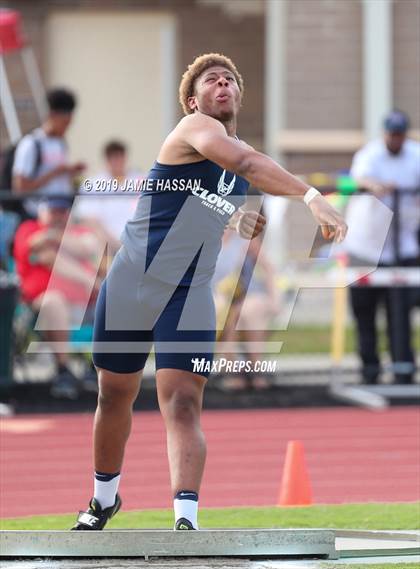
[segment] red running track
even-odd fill
[[[393,408],[380,413],[346,408],[303,410],[207,411],[203,413],[203,427],[208,441],[208,458],[199,505],[207,507],[276,505],[287,441],[297,439],[304,443],[315,503],[331,503],[381,501],[412,501],[420,499],[420,408]],[[5,517],[74,512],[86,506],[92,491],[91,456],[91,438],[92,416],[88,414],[66,415],[34,415],[3,419],[1,425],[0,516]],[[156,412],[139,412],[134,417],[133,430],[128,446],[121,486],[125,509],[159,508],[172,506],[166,457],[165,433],[160,415]]]

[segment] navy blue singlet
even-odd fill
[[[197,285],[207,282],[212,278],[221,244],[221,239],[225,228],[230,218],[244,202],[249,184],[245,179],[226,171],[209,159],[200,162],[178,165],[167,165],[155,162],[143,184],[136,211],[132,220],[128,222],[122,236],[122,241],[129,256],[134,262],[142,262],[151,275],[165,282],[174,284]]]
[[[93,361],[97,367],[119,373],[131,373],[143,369],[152,345],[155,347],[156,369],[179,369],[196,373],[193,363],[195,359],[202,358],[211,363],[213,356],[216,326],[214,304],[210,283],[215,267],[224,230],[230,218],[244,202],[249,183],[245,179],[228,172],[209,160],[180,165],[166,165],[155,162],[143,184],[135,215],[127,224],[122,237],[123,246],[115,257],[110,271],[101,288],[96,307],[93,350]],[[206,376],[210,373],[207,369],[199,373]]]

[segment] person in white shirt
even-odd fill
[[[75,97],[71,92],[64,89],[59,88],[51,90],[47,93],[47,100],[49,111],[47,118],[41,127],[26,135],[17,145],[13,165],[12,190],[17,194],[30,194],[35,193],[43,196],[56,195],[72,196],[74,192],[74,178],[82,172],[85,167],[84,162],[69,163],[67,147],[64,136],[71,123],[76,103]],[[29,217],[36,217],[39,199],[29,198],[23,203]]]
[[[353,230],[348,233],[346,248],[352,265],[405,266],[419,266],[419,248],[418,231],[420,224],[420,143],[407,138],[409,120],[405,113],[393,110],[384,120],[384,138],[371,141],[354,155],[350,173],[368,193],[355,196],[350,200],[346,221]],[[350,287],[352,309],[356,320],[363,378],[366,383],[377,383],[381,370],[377,347],[376,313],[380,304],[384,303],[386,308],[388,337],[396,383],[407,383],[412,380],[415,368],[410,320],[411,288],[393,287],[376,288],[375,287]],[[383,245],[384,231],[389,219],[389,211],[372,198],[372,194],[389,208],[393,210],[397,198],[399,206]]]
[[[111,250],[114,254],[120,247],[120,236],[127,222],[134,213],[139,195],[139,193],[122,191],[127,181],[139,182],[144,176],[139,171],[128,168],[127,161],[127,147],[122,141],[112,140],[104,145],[103,153],[105,164],[105,170],[94,177],[83,182],[80,189],[80,195],[76,203],[76,214],[81,220],[95,231],[101,239],[106,241]]]

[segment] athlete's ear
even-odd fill
[[[190,96],[192,97],[188,97],[187,102],[190,109],[196,111],[194,110],[198,110],[198,104],[196,96]]]

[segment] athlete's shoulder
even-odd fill
[[[158,156],[158,161],[164,163],[172,164],[177,163],[181,164],[190,162],[202,157],[201,153],[197,150],[196,143],[197,139],[201,140],[212,136],[216,134],[227,134],[224,126],[217,120],[201,113],[194,113],[183,117],[169,134],[163,143]]]
[[[184,116],[179,122],[176,128],[180,127],[179,128],[185,131],[194,130],[211,130],[226,134],[226,130],[222,123],[218,120],[210,116],[200,112],[197,112],[192,114]]]

